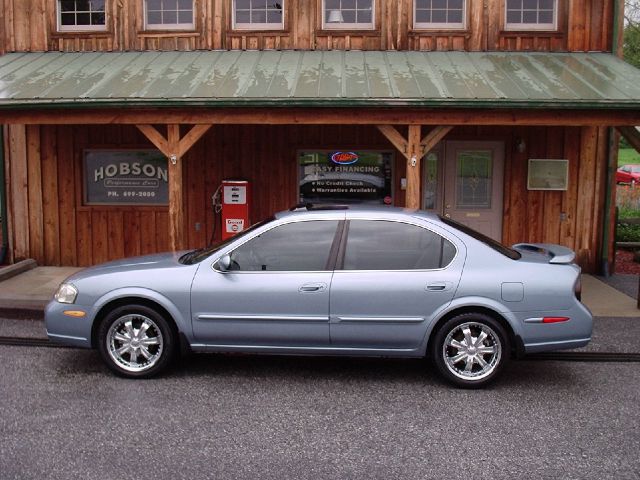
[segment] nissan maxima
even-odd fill
[[[306,205],[278,214],[221,243],[193,251],[160,254],[120,260],[81,270],[62,283],[46,310],[46,327],[50,340],[68,345],[97,349],[108,367],[124,377],[151,377],[165,370],[179,351],[208,352],[238,352],[260,354],[377,356],[384,357],[427,357],[443,378],[458,386],[476,388],[495,380],[510,359],[527,353],[583,347],[591,340],[592,316],[580,300],[580,271],[569,248],[547,244],[517,244],[509,248],[453,220],[422,211],[396,209]]]

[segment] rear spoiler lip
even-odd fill
[[[532,251],[542,253],[551,256],[549,263],[552,264],[570,264],[574,262],[575,258],[575,252],[569,248],[560,245],[540,243],[519,243],[512,246],[513,249],[520,249],[526,251]]]

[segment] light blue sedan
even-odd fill
[[[582,347],[591,340],[592,315],[580,301],[580,268],[573,263],[574,252],[559,245],[521,244],[508,248],[452,220],[420,211],[309,205],[279,213],[225,242],[201,250],[153,255],[116,261],[88,268],[66,279],[46,309],[46,327],[50,340],[68,345],[98,349],[107,366],[125,377],[149,377],[163,371],[179,351],[410,357],[430,357],[441,376],[460,387],[482,387],[496,378],[510,358],[533,352]]]

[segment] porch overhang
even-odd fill
[[[0,123],[50,124],[55,123],[119,123],[208,124],[225,123],[323,124],[510,125],[581,125],[604,126],[640,124],[640,71],[608,53],[329,51],[196,51],[192,52],[82,52],[12,53],[0,57]]]

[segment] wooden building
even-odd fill
[[[210,199],[224,178],[243,178],[251,183],[250,218],[255,222],[307,198],[374,202],[434,210],[469,224],[507,244],[525,241],[563,244],[577,251],[579,264],[590,273],[610,268],[613,240],[612,196],[618,132],[635,135],[629,126],[640,124],[640,73],[617,58],[621,44],[623,0],[63,0],[0,0],[0,114],[4,162],[3,224],[8,228],[3,241],[10,262],[33,257],[41,265],[90,265],[117,258],[172,249],[201,247],[220,235],[220,221],[214,214]],[[341,152],[361,158],[370,169],[326,167],[327,159]],[[347,192],[349,184],[370,186]]]

